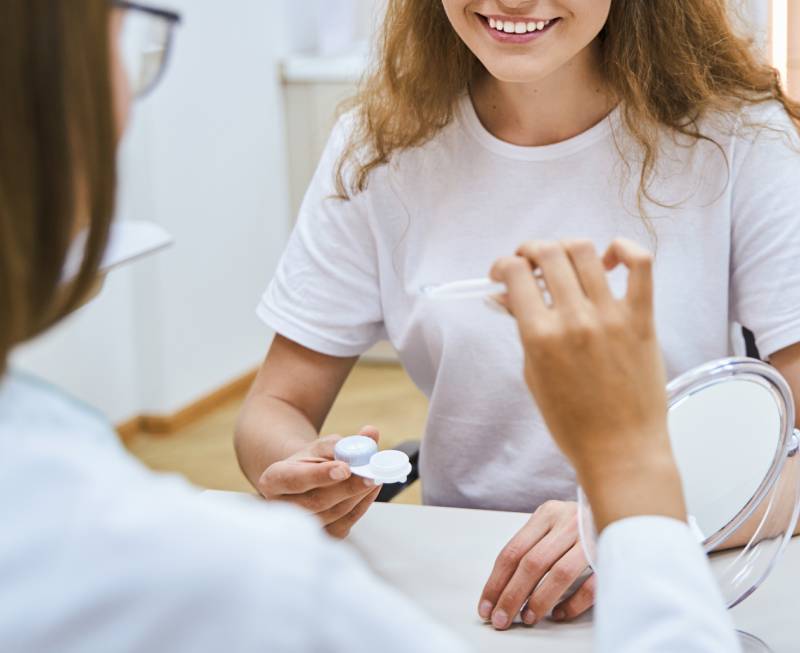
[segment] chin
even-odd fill
[[[551,71],[538,66],[533,67],[529,65],[511,66],[505,66],[492,67],[485,66],[490,75],[499,81],[507,83],[524,84],[529,84],[538,82],[548,77]]]

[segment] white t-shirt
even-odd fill
[[[245,653],[389,651],[463,652],[464,647],[396,592],[374,577],[347,547],[326,537],[316,519],[286,505],[220,505],[176,477],[158,476],[146,470],[123,450],[108,423],[93,411],[32,379],[6,378],[0,388],[0,650],[17,653],[159,653]]]
[[[590,238],[601,252],[616,236],[625,236],[655,250],[656,322],[669,376],[731,353],[730,324],[737,321],[753,330],[764,357],[800,340],[800,156],[784,133],[741,128],[732,137],[729,130],[741,117],[727,114],[704,122],[703,128],[721,147],[702,141],[690,147],[666,139],[652,193],[672,209],[650,204],[646,210],[657,239],[657,248],[637,210],[638,170],[626,177],[615,142],[627,143],[617,112],[584,133],[561,143],[540,147],[519,147],[498,140],[482,126],[467,95],[459,101],[456,118],[425,145],[399,153],[370,176],[367,190],[348,201],[335,200],[334,168],[353,123],[347,116],[336,127],[303,203],[298,223],[275,277],[258,307],[258,315],[274,330],[306,347],[333,356],[358,356],[383,336],[389,338],[414,382],[431,400],[421,453],[424,499],[430,504],[530,512],[547,499],[575,499],[574,474],[552,441],[522,379],[522,348],[512,319],[487,309],[482,300],[439,302],[420,295],[422,285],[485,276],[498,256],[511,255],[525,239]],[[744,110],[742,122],[764,122],[791,131],[788,117],[776,103]],[[610,277],[617,293],[625,286],[624,274]]]

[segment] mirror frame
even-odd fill
[[[768,472],[747,504],[721,529],[703,541],[705,552],[711,552],[728,539],[753,513],[773,487],[780,475],[787,459],[797,453],[800,443],[794,426],[795,420],[794,400],[790,388],[780,373],[767,363],[756,359],[740,357],[732,357],[710,362],[693,369],[679,376],[667,385],[668,409],[711,386],[737,378],[756,383],[770,392],[780,413],[781,437]]]

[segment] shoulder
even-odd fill
[[[799,125],[794,122],[782,104],[775,100],[757,103],[745,103],[736,111],[710,113],[703,120],[703,128],[709,130],[713,136],[729,139],[735,146],[763,146],[783,148],[796,148],[800,146]]]
[[[793,126],[791,118],[783,105],[778,100],[770,100],[770,101],[758,103],[749,103],[743,106],[739,111],[737,115],[739,124],[741,128],[746,128],[749,126],[762,127],[770,127],[780,129],[786,129]]]
[[[464,149],[472,143],[466,129],[461,115],[465,96],[456,101],[453,108],[453,116],[449,122],[439,128],[425,141],[415,146],[397,149],[391,153],[387,162],[377,166],[371,171],[368,186],[379,193],[407,185],[410,180],[431,182],[431,174],[435,173],[434,178],[445,173],[453,162],[459,162],[465,159]],[[340,116],[332,131],[327,147],[341,156],[347,151],[348,160],[343,171],[351,179],[360,166],[371,159],[370,145],[362,137],[364,133],[363,116],[357,107]]]
[[[0,380],[0,434],[6,433],[13,437],[16,432],[20,441],[26,434],[52,435],[55,430],[71,429],[77,432],[109,439],[116,439],[113,430],[105,417],[95,409],[44,381],[33,376],[18,372],[11,372]]]
[[[734,173],[740,180],[752,177],[755,184],[776,184],[793,195],[800,177],[800,125],[795,124],[783,106],[777,100],[763,104],[746,106],[740,113],[735,136],[735,146],[732,166]]]

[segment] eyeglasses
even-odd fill
[[[111,5],[126,11],[119,42],[119,52],[126,70],[134,97],[140,98],[148,94],[157,84],[163,74],[170,54],[175,26],[180,23],[180,15],[170,11],[124,0],[111,0]]]

